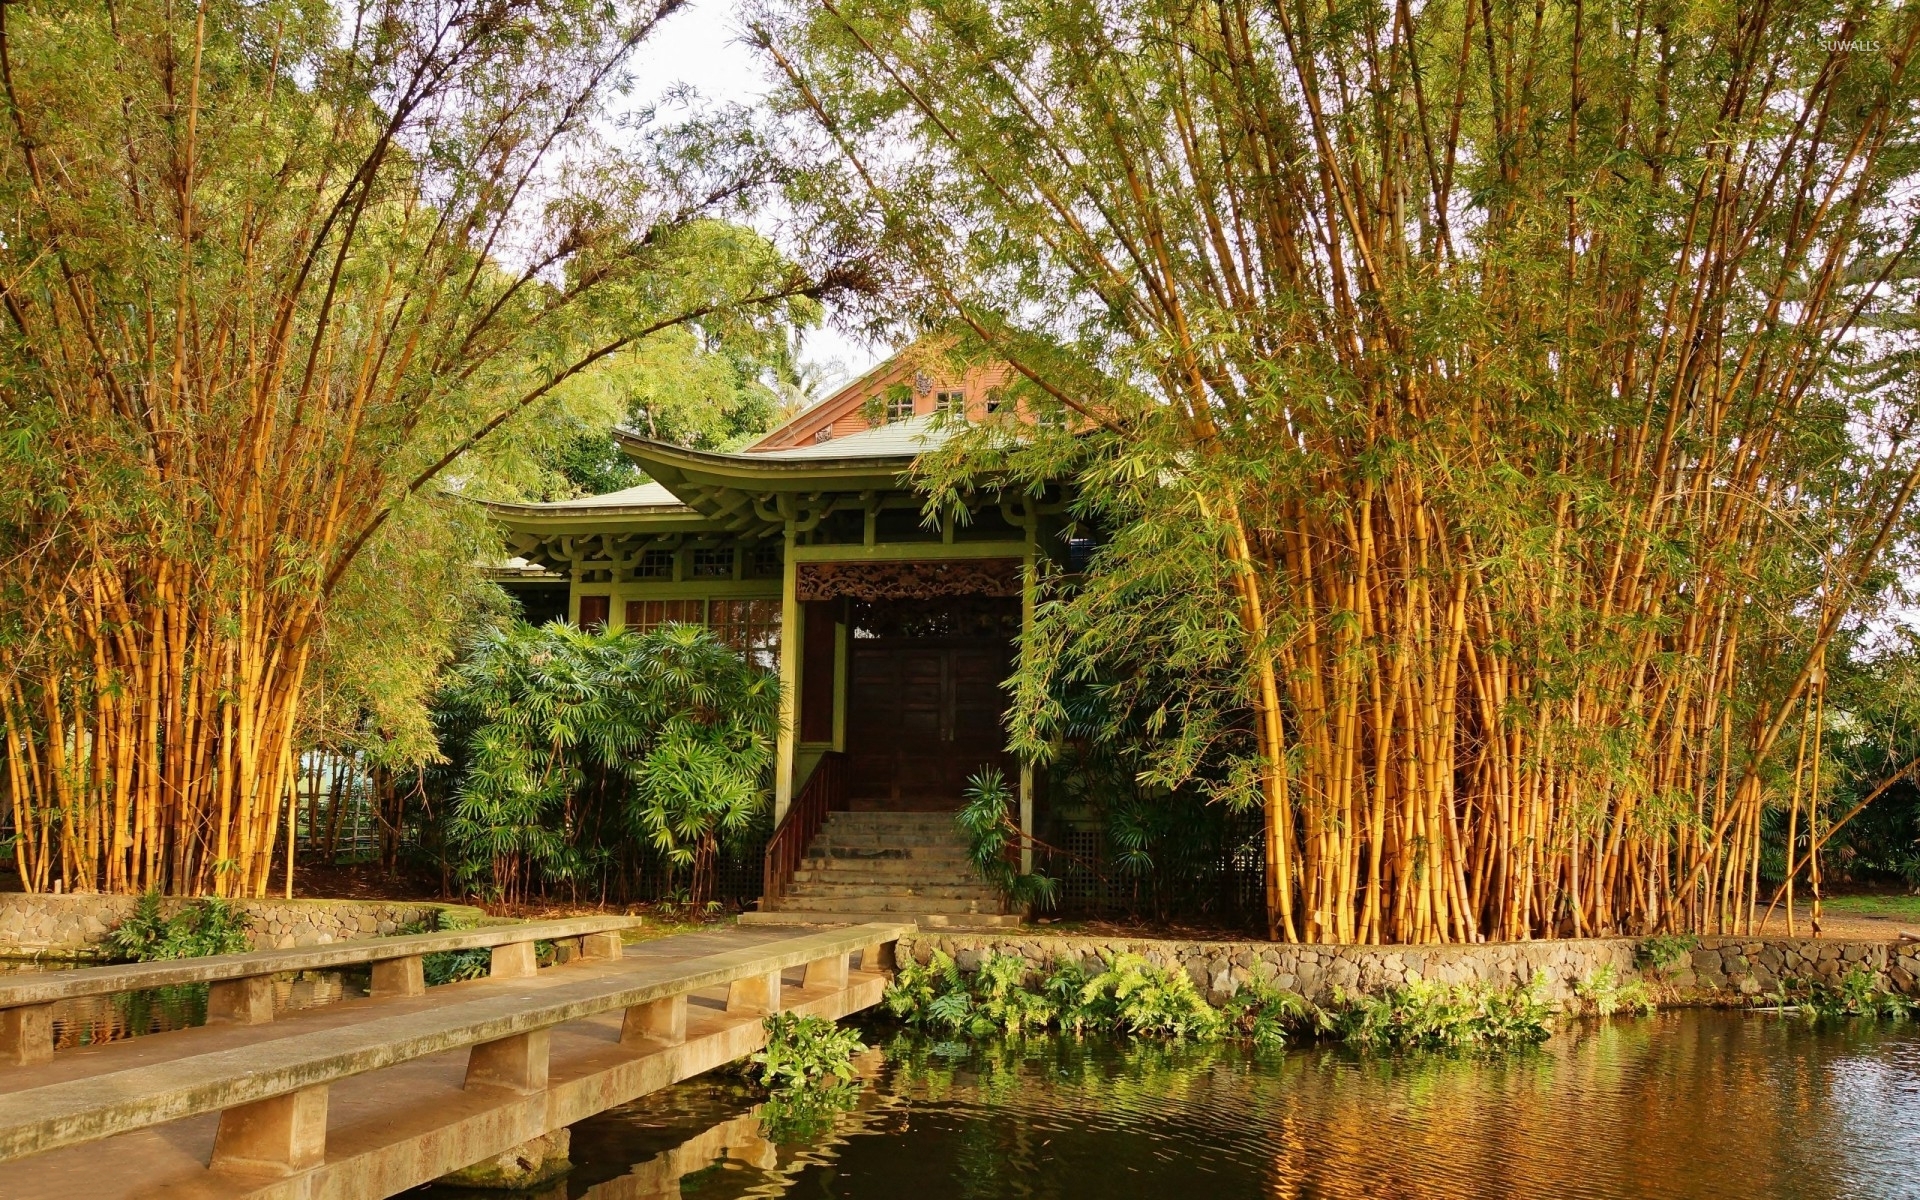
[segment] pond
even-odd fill
[[[1362,1056],[1325,1045],[1261,1055],[1237,1046],[1183,1047],[1053,1039],[978,1048],[872,1031],[888,1058],[875,1065],[854,1111],[772,1129],[741,1086],[720,1075],[690,1081],[573,1127],[575,1172],[549,1195],[612,1200],[679,1195],[714,1200],[751,1196],[962,1198],[1291,1197],[1442,1198],[1489,1196],[1823,1198],[1920,1197],[1920,1030],[1911,1025],[1815,1027],[1797,1018],[1710,1011],[1687,1011],[1577,1026],[1537,1048],[1482,1057]]]

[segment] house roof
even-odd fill
[[[737,457],[752,461],[766,460],[807,461],[865,460],[895,458],[908,460],[943,443],[952,434],[950,429],[936,427],[935,416],[928,414],[883,425],[823,442],[781,449],[752,450]]]
[[[611,493],[546,503],[489,503],[488,508],[511,528],[530,532],[566,528],[585,533],[648,529],[664,532],[691,532],[704,529],[759,536],[779,531],[795,504],[816,511],[834,495],[908,492],[906,474],[916,456],[943,443],[950,433],[928,414],[821,443],[752,453],[728,453],[699,450],[651,439],[625,429],[614,432],[617,443],[654,481]]]
[[[1006,373],[1004,367],[972,368],[952,373],[911,348],[880,363],[739,452],[727,453],[690,449],[619,428],[613,435],[620,448],[640,465],[653,482],[606,494],[538,504],[492,502],[487,507],[513,530],[530,535],[650,533],[655,535],[725,533],[755,537],[776,535],[798,513],[819,514],[852,504],[862,508],[918,503],[907,477],[915,457],[941,445],[953,434],[935,413],[944,396],[964,396],[960,410],[973,420],[994,410],[993,390]],[[866,407],[885,387],[910,384],[915,414],[876,425]]]
[[[802,439],[861,405],[873,389],[901,370],[903,355],[896,354],[874,365],[860,375],[842,385],[830,395],[796,413],[745,448],[748,453],[767,453],[770,448],[792,443],[798,434]]]
[[[528,503],[488,502],[489,509],[502,513],[595,515],[611,513],[691,511],[673,492],[658,483],[650,482],[600,495],[577,497],[560,501]]]

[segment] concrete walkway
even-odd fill
[[[740,928],[675,936],[628,946],[619,958],[540,969],[532,978],[492,978],[428,989],[424,995],[346,1001],[254,1025],[213,1025],[61,1052],[45,1064],[0,1070],[0,1155],[0,1195],[12,1200],[61,1197],[296,1197],[306,1200],[389,1196],[544,1137],[588,1116],[750,1053],[763,1043],[761,1019],[768,1009],[809,1012],[836,1019],[877,1003],[886,980],[880,959],[907,927],[871,925],[830,931]]]

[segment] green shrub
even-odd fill
[[[1684,964],[1693,950],[1698,947],[1699,939],[1691,934],[1655,935],[1642,940],[1636,951],[1636,964],[1642,967],[1651,966],[1662,972],[1670,971]]]
[[[992,954],[971,974],[962,971],[950,956],[935,950],[928,964],[905,964],[887,990],[885,1002],[888,1011],[908,1024],[934,1032],[971,1037],[1014,1036],[1056,1028],[1071,1032],[1106,1031],[1132,1036],[1211,1039],[1225,1031],[1227,1021],[1203,999],[1184,972],[1156,967],[1137,955],[1121,954],[1107,960],[1103,971],[1089,977],[1077,964],[1062,964],[1037,991],[1027,985],[1028,966],[1022,957]]]
[[[1080,983],[1068,1007],[1063,1008],[1063,1021],[1072,1027],[1108,1031],[1134,1036],[1152,1036],[1179,1039],[1213,1040],[1225,1033],[1226,1019],[1200,994],[1185,970],[1155,966],[1140,955],[1122,952],[1106,960],[1106,969]],[[1055,975],[1069,981],[1082,972],[1075,966]],[[1048,991],[1068,991],[1068,984]]]
[[[955,818],[968,840],[969,858],[977,874],[1015,907],[1031,906],[1050,911],[1056,904],[1057,881],[1041,873],[1019,873],[1012,864],[1020,831],[1008,814],[1013,798],[1002,772],[995,768],[987,768],[969,778],[963,791],[964,805]]]
[[[1320,1011],[1296,993],[1277,987],[1266,975],[1257,973],[1243,984],[1222,1008],[1227,1035],[1251,1042],[1256,1048],[1270,1050],[1284,1047],[1290,1030],[1297,1028],[1313,1028],[1319,1019]]]
[[[1789,995],[1798,994],[1800,1012],[1811,1019],[1821,1021],[1864,1019],[1908,1020],[1916,1014],[1916,1006],[1913,1000],[1882,988],[1878,974],[1864,965],[1856,965],[1847,972],[1836,986],[1819,981],[1791,981],[1785,991]]]
[[[750,1076],[769,1093],[760,1110],[761,1134],[770,1141],[786,1144],[811,1144],[830,1131],[836,1116],[855,1107],[860,1089],[851,1060],[868,1048],[857,1032],[820,1016],[779,1013],[765,1018],[766,1046],[748,1059]]]
[[[1636,980],[1622,983],[1613,964],[1606,964],[1575,985],[1574,992],[1600,1017],[1610,1017],[1622,1009],[1646,1014],[1654,1012],[1655,1003],[1644,981]]]
[[[161,895],[153,890],[142,896],[133,914],[112,929],[105,942],[111,957],[121,961],[161,961],[246,952],[252,948],[243,913],[225,898],[205,898],[186,905],[170,919],[161,917]]]
[[[749,1062],[758,1068],[758,1082],[776,1096],[800,1091],[836,1087],[850,1083],[854,1078],[852,1059],[867,1048],[857,1032],[820,1016],[779,1013],[766,1017],[763,1023],[767,1038],[765,1048],[750,1057]]]
[[[884,995],[887,1011],[911,1025],[936,1032],[974,1037],[1013,1036],[1046,1030],[1057,1016],[1057,1008],[1048,998],[1025,987],[1026,961],[1017,955],[989,955],[976,972],[963,973],[951,957],[935,949],[928,964],[909,963],[902,967]]]
[[[622,879],[633,841],[646,846],[675,874],[696,909],[711,901],[717,859],[725,843],[743,838],[767,815],[779,707],[777,678],[747,661],[703,627],[675,623],[645,631],[584,631],[560,622],[537,628],[519,623],[480,632],[446,674],[435,704],[450,791],[439,828],[455,876],[469,893],[514,901],[536,892],[590,894]]]
[[[1501,989],[1482,984],[1441,984],[1420,980],[1377,996],[1351,995],[1337,989],[1331,1027],[1344,1041],[1368,1047],[1435,1049],[1544,1042],[1552,1033],[1552,1012],[1544,998],[1545,976],[1538,973],[1528,985]]]
[[[423,979],[428,987],[485,977],[491,972],[491,951],[487,947],[458,951],[448,951],[422,956]],[[423,919],[405,924],[398,931],[399,935],[455,931],[466,927],[462,922],[448,917],[442,909],[430,909]]]

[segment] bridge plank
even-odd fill
[[[321,946],[270,950],[178,960],[95,967],[7,976],[0,984],[0,1009],[96,995],[309,970],[335,969],[418,955],[618,932],[645,924],[640,918],[596,916],[487,926],[473,929],[366,939]]]
[[[366,1016],[350,1025],[316,1029],[296,1021],[235,1028],[256,1035],[243,1043],[156,1063],[131,1054],[139,1064],[31,1087],[32,1078],[12,1077],[25,1086],[0,1097],[0,1162],[204,1113],[245,1104],[483,1042],[495,1041],[686,993],[724,986],[738,979],[769,974],[895,939],[913,927],[875,924],[834,930],[675,961],[592,962],[528,979],[488,980],[448,986],[411,1001],[367,1002]],[[110,1067],[110,1057],[102,1053],[93,1065]],[[166,1039],[135,1039],[118,1047]]]

